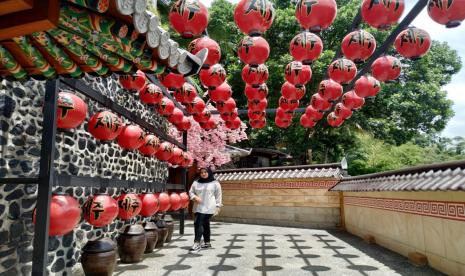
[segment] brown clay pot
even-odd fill
[[[166,215],[165,214],[164,219],[166,223],[166,227],[168,231],[167,238],[166,237],[166,242],[170,242],[171,241],[174,230],[174,224],[173,219],[170,215]]]
[[[121,229],[117,238],[118,248],[118,252],[120,259],[122,263],[136,263],[142,261],[143,254],[146,246],[146,238],[145,231],[142,225],[138,224],[128,225]]]
[[[168,230],[166,227],[166,222],[162,219],[160,215],[158,215],[154,217],[154,221],[157,227],[158,237],[157,245],[154,247],[159,248],[163,247],[164,244],[168,235]]]
[[[145,232],[146,240],[146,245],[144,253],[151,253],[154,249],[159,237],[158,234],[156,225],[154,222],[148,221],[150,222],[145,222],[142,224],[144,228]]]
[[[92,276],[108,276],[112,275],[116,264],[116,246],[114,242],[109,238],[98,238],[100,239],[92,240],[88,241],[82,249],[81,258],[81,262],[85,275]]]

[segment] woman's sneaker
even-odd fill
[[[201,248],[200,244],[196,242],[189,251],[189,253],[196,253],[200,251],[201,249]]]
[[[212,247],[211,243],[207,242],[208,243],[203,243],[201,246],[202,249],[207,249]]]

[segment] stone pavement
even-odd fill
[[[283,275],[289,276],[300,275],[423,275],[444,275],[428,267],[419,268],[410,264],[406,258],[393,252],[378,246],[365,244],[361,239],[345,232],[279,227],[218,222],[212,222],[212,242],[213,248],[200,251],[198,254],[188,254],[188,250],[191,246],[193,241],[193,226],[192,221],[187,221],[184,236],[174,235],[172,242],[146,256],[143,262],[131,265],[118,263],[114,275],[136,276],[149,275]]]

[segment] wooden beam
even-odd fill
[[[33,0],[0,0],[0,16],[6,14],[12,13],[29,9],[33,8]]]

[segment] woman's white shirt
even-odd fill
[[[221,185],[217,180],[213,180],[215,181],[204,183],[199,183],[198,181],[194,181],[190,189],[189,194],[191,201],[197,195],[201,200],[200,204],[195,202],[194,205],[193,211],[206,214],[214,214],[217,207],[222,207],[222,196]]]

